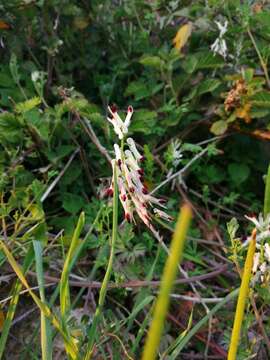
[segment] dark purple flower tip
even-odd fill
[[[121,197],[122,201],[126,201],[127,197],[124,193]]]
[[[138,174],[142,176],[144,175],[144,170],[141,168],[137,170]]]
[[[129,213],[125,213],[125,218],[128,223],[132,222],[131,221],[131,217]]]
[[[106,188],[105,195],[105,196],[110,197],[114,196],[113,195],[113,189],[112,188],[108,188],[107,190]]]
[[[167,200],[163,198],[161,198],[160,200],[159,198],[159,203],[163,205],[165,205],[167,202]]]
[[[117,108],[115,104],[114,104],[110,107],[112,112],[115,113],[117,112]]]
[[[117,162],[117,163],[120,168],[122,163],[121,159],[118,159]]]
[[[142,189],[142,193],[144,194],[148,194],[148,189],[144,186]]]
[[[134,187],[130,187],[129,190],[132,194],[133,193],[135,192],[135,188]]]
[[[140,159],[140,163],[141,161],[143,163],[146,159],[143,155]]]
[[[133,112],[133,108],[130,104],[130,106],[128,106],[128,112]]]

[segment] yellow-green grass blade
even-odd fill
[[[71,242],[64,264],[60,282],[60,303],[61,315],[63,322],[66,318],[66,316],[70,309],[70,292],[68,279],[71,268],[74,263],[72,260],[75,253],[77,249],[80,244],[79,238],[85,222],[85,216],[83,211],[80,216],[72,238]]]
[[[1,334],[0,341],[0,360],[2,359],[4,353],[7,340],[12,323],[16,310],[22,286],[21,282],[17,279],[14,284],[11,291],[11,298],[7,313]],[[31,244],[25,256],[22,270],[24,274],[30,267],[34,259],[34,253],[32,245]]]
[[[23,285],[28,291],[34,301],[39,308],[50,321],[53,325],[59,332],[62,336],[64,340],[65,349],[72,359],[78,359],[78,348],[75,339],[69,336],[64,330],[61,325],[59,321],[52,313],[48,306],[41,301],[39,297],[35,295],[35,294],[31,289],[20,267],[17,263],[14,257],[5,244],[1,239],[0,241],[0,247],[3,251],[9,263]]]
[[[178,266],[183,254],[184,244],[192,215],[191,209],[189,205],[184,205],[181,210],[178,218],[170,249],[170,253],[166,262],[163,274],[159,293],[153,314],[153,318],[148,334],[142,357],[143,360],[154,360],[157,354],[167,312],[168,311],[170,294],[176,275]]]
[[[270,212],[270,166],[269,164],[266,180],[265,192],[264,199],[264,216],[267,216]]]
[[[49,319],[45,317],[45,314],[40,310],[41,322],[41,342],[42,360],[52,360],[52,334],[51,325]],[[44,280],[43,268],[42,255],[43,245],[41,241],[34,240],[33,245],[35,253],[36,267],[37,279],[39,287],[40,298],[43,303],[46,303],[45,295]]]
[[[251,241],[250,242],[246,259],[243,271],[242,279],[238,298],[233,327],[230,344],[228,356],[228,360],[235,360],[236,358],[239,341],[241,332],[241,327],[243,322],[246,300],[249,293],[249,284],[251,276],[252,268],[253,264],[253,260],[256,248],[256,229],[254,229],[252,233]]]

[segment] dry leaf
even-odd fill
[[[185,45],[187,41],[191,34],[192,30],[192,24],[193,23],[189,22],[188,23],[179,28],[178,32],[177,32],[175,37],[173,40],[174,45],[177,50],[181,51],[181,50]]]
[[[249,123],[251,122],[250,111],[251,105],[250,103],[246,103],[243,107],[239,108],[236,109],[236,115],[238,118],[245,119],[243,120],[247,123]]]
[[[3,329],[3,325],[5,320],[5,316],[3,311],[1,309],[0,311],[0,333]]]
[[[269,131],[256,130],[252,132],[252,136],[253,135],[258,138],[261,139],[266,140],[270,140],[270,131]]]
[[[0,30],[7,30],[11,28],[11,26],[7,23],[2,20],[0,20]]]

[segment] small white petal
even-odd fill
[[[133,114],[133,108],[132,106],[128,106],[128,109],[126,117],[124,123],[127,128],[129,127],[131,118]]]
[[[260,253],[256,252],[253,259],[253,265],[252,272],[255,273],[257,272],[258,267],[259,263]]]
[[[270,247],[268,243],[267,242],[264,246],[265,254],[265,256],[269,263],[270,261]]]
[[[143,158],[137,149],[137,148],[133,139],[132,138],[128,138],[127,140],[127,144],[128,144],[131,151],[136,159],[137,160],[141,160]]]

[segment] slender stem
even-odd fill
[[[270,88],[270,81],[268,73],[267,66],[264,60],[256,43],[255,39],[252,34],[249,27],[247,28],[247,32],[249,36],[257,54],[259,58],[261,65],[262,68],[265,75],[266,80],[267,84],[267,87]]]
[[[114,165],[113,174],[114,191],[113,202],[113,224],[111,246],[110,255],[106,272],[101,286],[98,304],[89,333],[89,340],[85,357],[83,359],[88,360],[92,358],[95,338],[97,325],[100,319],[105,301],[107,291],[109,282],[111,276],[114,256],[115,252],[115,246],[117,237],[118,219],[118,192],[117,181],[116,168],[116,164]]]

